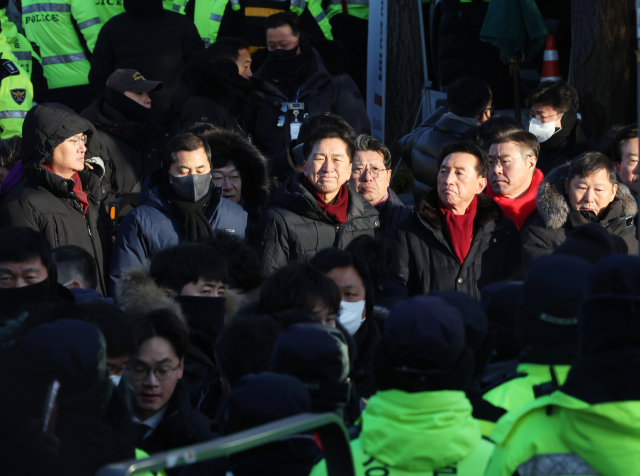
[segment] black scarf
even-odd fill
[[[28,311],[41,304],[54,301],[54,290],[58,283],[49,276],[44,280],[38,283],[27,286],[16,288],[0,288],[0,303],[2,303],[0,310],[0,320],[8,320],[18,317],[21,312]]]
[[[151,119],[151,109],[145,107],[111,87],[106,87],[105,96],[105,102],[114,108],[119,112],[127,119],[134,122],[143,123]]]
[[[178,214],[184,225],[184,241],[193,242],[200,237],[213,237],[214,233],[212,227],[203,211],[211,199],[213,191],[216,187],[211,187],[208,193],[198,201],[194,202],[188,202],[181,198],[175,191],[169,182],[168,177],[165,177],[159,188],[160,193],[169,203]]]
[[[284,50],[277,50],[269,53],[268,65],[271,78],[286,85],[288,91],[295,89],[303,82],[312,56],[312,51],[309,47],[301,46],[301,54],[291,54]],[[288,92],[289,99],[294,100],[291,92]]]
[[[557,132],[548,139],[540,144],[541,148],[544,150],[553,150],[567,140],[572,134],[575,138],[574,130],[580,125],[575,111],[566,111],[561,120],[561,130]]]

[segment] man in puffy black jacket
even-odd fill
[[[304,116],[330,111],[342,117],[359,133],[370,133],[370,125],[363,99],[352,78],[346,74],[347,58],[339,45],[329,42],[323,44],[328,54],[323,57],[316,48],[309,46],[301,34],[301,21],[295,14],[290,12],[271,15],[265,23],[269,56],[254,76],[264,82],[263,87],[254,93],[253,100],[256,109],[253,136],[255,143],[270,160],[274,160],[288,145],[291,141],[297,139],[300,125]],[[331,68],[325,62],[328,56],[333,56],[335,65]],[[341,56],[340,60],[335,61],[335,56]]]
[[[168,135],[158,123],[150,122],[152,102],[148,93],[162,89],[162,82],[146,80],[138,71],[127,69],[117,69],[108,79],[104,98],[99,98],[80,114],[92,122],[97,129],[99,138],[107,149],[111,165],[110,180],[112,193],[119,194],[140,191],[147,177],[160,167],[163,150],[162,145]]]
[[[492,106],[492,92],[488,85],[480,78],[467,76],[459,79],[448,88],[447,109],[441,108],[412,132],[400,140],[403,158],[411,170],[414,176],[413,190],[416,203],[420,201],[424,193],[435,187],[438,173],[438,157],[443,146],[448,143],[467,139],[473,140],[478,125],[490,118]]]
[[[205,49],[204,44],[192,20],[175,12],[164,10],[162,0],[124,0],[125,12],[114,17],[105,24],[99,34],[91,60],[91,70],[89,74],[89,83],[96,92],[102,92],[108,77],[118,68],[131,68],[140,72],[145,76],[164,82],[163,90],[153,93],[152,111],[157,115],[169,110],[171,95],[178,82],[180,72],[187,63],[204,57]]]

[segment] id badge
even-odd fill
[[[300,130],[302,123],[298,122],[294,122],[290,123],[290,130],[291,140],[297,140]]]

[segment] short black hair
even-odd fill
[[[172,311],[166,308],[154,310],[145,316],[137,316],[133,322],[137,341],[139,346],[148,340],[157,337],[161,337],[167,340],[171,345],[178,358],[182,358],[186,351],[189,340],[189,331],[185,322],[176,314]]]
[[[53,260],[51,247],[44,234],[30,228],[24,227],[10,227],[0,229],[0,263],[23,263],[37,260],[41,261],[44,267],[48,270],[50,277],[53,266]]]
[[[463,141],[453,142],[445,144],[442,148],[438,162],[438,168],[441,168],[443,162],[448,155],[455,153],[465,153],[473,155],[477,160],[476,166],[475,168],[479,176],[485,178],[488,176],[489,166],[487,153],[477,145],[470,141],[467,140]]]
[[[540,158],[540,145],[537,138],[531,133],[527,131],[521,130],[503,135],[495,140],[492,144],[499,144],[511,142],[517,145],[523,156],[528,154]]]
[[[613,155],[613,150],[615,146],[615,141],[616,137],[620,131],[621,131],[626,127],[622,124],[614,124],[608,129],[604,132],[601,138],[600,143],[601,144],[600,151],[608,157],[615,162]]]
[[[225,259],[227,264],[228,278],[227,284],[232,288],[236,289],[243,292],[248,292],[261,286],[264,280],[262,273],[262,262],[255,248],[246,240],[237,236],[221,230],[214,230],[213,237],[201,237],[197,239],[197,243],[202,243],[214,249]]]
[[[336,268],[353,267],[362,281],[364,288],[367,289],[372,284],[369,269],[367,263],[358,255],[354,254],[350,251],[336,248],[325,248],[317,253],[311,260],[310,264],[315,267],[320,271],[325,274]]]
[[[584,177],[604,169],[607,171],[609,180],[612,185],[617,183],[617,178],[614,163],[606,156],[599,152],[584,152],[573,159],[569,166],[567,180],[570,181],[576,176]]]
[[[243,376],[253,373],[258,373],[269,370],[271,356],[275,342],[284,330],[277,322],[268,316],[260,315],[248,315],[233,318],[222,330],[216,342],[215,349],[215,357],[218,368],[221,374],[232,386]]]
[[[52,253],[53,260],[56,265],[58,273],[58,281],[63,284],[76,280],[80,282],[85,288],[96,289],[98,284],[97,275],[97,268],[94,257],[87,250],[75,245],[68,245],[54,249]]]
[[[205,57],[208,61],[212,61],[224,58],[229,59],[235,62],[239,56],[239,51],[245,49],[249,50],[250,46],[247,42],[238,38],[227,37],[223,38],[219,38],[206,49]]]
[[[374,237],[367,235],[361,235],[349,243],[346,249],[359,258],[367,264],[372,281],[388,278],[396,277],[401,274],[401,269],[399,255],[399,248],[397,242],[389,238],[381,237]]]
[[[343,129],[353,143],[358,135],[350,124],[340,116],[331,112],[324,112],[309,116],[302,124],[295,144],[300,144],[305,142],[307,137],[315,130],[323,128],[334,128]]]
[[[205,151],[210,164],[211,162],[211,152],[207,142],[195,134],[190,132],[182,132],[170,139],[166,146],[164,158],[162,165],[164,170],[168,171],[173,163],[177,162],[178,158],[177,154],[181,151],[194,151],[203,148]]]
[[[311,152],[316,144],[325,139],[335,138],[340,139],[345,143],[349,160],[349,162],[352,162],[355,152],[352,135],[348,131],[343,128],[331,127],[327,127],[325,128],[319,128],[311,131],[309,135],[305,138],[303,148],[303,155],[306,161],[310,156]]]
[[[290,26],[292,31],[293,36],[298,37],[303,30],[303,24],[297,14],[290,12],[278,12],[267,17],[264,24],[265,32],[269,29],[275,29],[284,26]]]
[[[107,355],[110,357],[120,357],[128,355],[134,355],[137,351],[137,344],[136,335],[133,324],[122,310],[115,305],[103,300],[93,300],[77,304],[78,310],[83,319],[93,324],[99,328],[105,339],[107,347]]]
[[[526,105],[529,109],[535,104],[543,104],[548,105],[560,113],[564,113],[568,111],[573,111],[577,112],[579,108],[579,101],[577,91],[565,81],[562,80],[558,81],[547,81],[543,82],[534,90],[530,92],[526,100]]]
[[[485,81],[478,77],[472,76],[463,76],[447,87],[447,104],[450,112],[460,117],[467,117],[474,118],[481,114],[487,107],[492,99],[492,92],[489,86]]]
[[[10,171],[20,159],[22,148],[22,138],[19,136],[13,136],[11,138],[0,140],[0,167],[3,167]]]
[[[260,291],[260,307],[263,312],[270,313],[291,309],[297,309],[312,313],[318,301],[324,303],[333,313],[337,314],[340,308],[341,294],[337,285],[332,279],[328,278],[319,270],[310,264],[305,263],[297,265],[290,265],[274,272],[265,282]]]
[[[615,137],[612,149],[612,155],[611,159],[618,164],[622,162],[622,150],[626,142],[631,139],[638,138],[638,128],[637,124],[633,124],[625,127],[616,134]]]
[[[150,265],[150,277],[161,287],[171,289],[179,294],[184,286],[202,279],[209,281],[218,281],[226,284],[228,280],[227,264],[225,260],[219,253],[203,243],[189,243],[185,242],[162,250],[153,256]]]
[[[480,125],[476,133],[476,141],[480,147],[487,151],[488,151],[491,145],[499,141],[502,136],[519,131],[524,131],[525,129],[521,123],[512,116],[498,115],[491,117]]]
[[[382,155],[385,168],[391,169],[392,165],[392,158],[390,150],[379,140],[367,134],[359,134],[354,141],[354,145],[356,152],[361,151],[371,151],[380,153]]]
[[[220,128],[210,123],[204,122],[195,122],[187,127],[186,132],[192,133],[199,137],[205,142],[209,143],[209,138],[216,132],[220,130]]]

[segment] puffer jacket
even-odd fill
[[[438,160],[442,147],[447,143],[474,138],[478,124],[472,124],[473,120],[469,118],[460,118],[448,112],[445,106],[439,109],[416,129],[399,141],[402,149],[402,158],[409,167],[414,176],[413,191],[416,204],[420,201],[424,193],[435,187],[438,173]]]
[[[508,279],[517,271],[520,265],[520,239],[517,228],[513,222],[506,217],[497,203],[483,194],[477,195],[477,211],[473,224],[473,237],[471,247],[465,260],[461,264],[444,235],[445,223],[439,208],[437,191],[433,188],[418,205],[411,216],[401,224],[395,239],[399,243],[402,263],[402,274],[407,281],[409,295],[427,294],[432,290],[455,290],[464,292],[480,299],[480,289],[487,284],[497,281]]]
[[[303,173],[289,178],[275,194],[271,206],[263,213],[254,230],[254,241],[263,260],[263,273],[266,277],[276,270],[290,263],[300,263],[307,262],[320,250],[330,247],[345,248],[352,240],[361,235],[374,236],[374,229],[380,226],[379,216],[375,208],[348,185],[349,202],[347,212],[347,222],[337,226],[322,210],[313,196],[302,185]]]
[[[167,199],[160,194],[159,188],[163,175],[161,169],[150,177],[140,194],[138,206],[126,215],[121,224],[115,241],[111,265],[111,284],[115,285],[122,273],[130,267],[146,264],[154,254],[163,249],[177,244],[182,241],[183,231],[183,224],[176,212]],[[203,212],[214,230],[219,229],[244,237],[247,221],[247,214],[240,206],[229,200],[222,198],[222,188],[214,187],[209,204],[205,208]]]
[[[393,238],[398,228],[399,224],[407,218],[411,214],[413,207],[404,204],[393,190],[389,187],[388,191],[389,195],[388,199],[384,202],[375,206],[380,216],[381,227],[376,230],[376,236],[381,236],[387,238]]]
[[[67,139],[79,133],[86,133],[89,137],[88,147],[93,139],[92,125],[62,104],[50,103],[37,106],[30,110],[25,119],[23,139],[22,168],[25,179],[11,191],[0,209],[0,227],[28,227],[43,233],[53,248],[69,245],[79,246],[91,254],[95,260],[97,266],[99,289],[105,296],[106,290],[104,272],[105,255],[99,233],[98,219],[100,202],[104,192],[99,177],[85,169],[78,173],[89,202],[89,207],[86,216],[75,194],[73,180],[68,180],[45,169],[42,164],[51,160],[55,148]]]
[[[563,165],[551,171],[540,186],[536,197],[537,207],[537,216],[522,233],[522,242],[525,265],[529,264],[537,257],[550,254],[555,248],[564,242],[567,236],[574,228],[593,221],[580,212],[571,210],[569,200],[565,191],[565,182],[569,169],[569,165]],[[635,222],[638,211],[637,203],[628,188],[623,184],[619,182],[616,197],[605,212],[603,216],[595,221],[605,228],[613,235],[621,238],[617,240],[620,250],[632,254],[638,254],[638,241],[636,237],[636,227]]]

